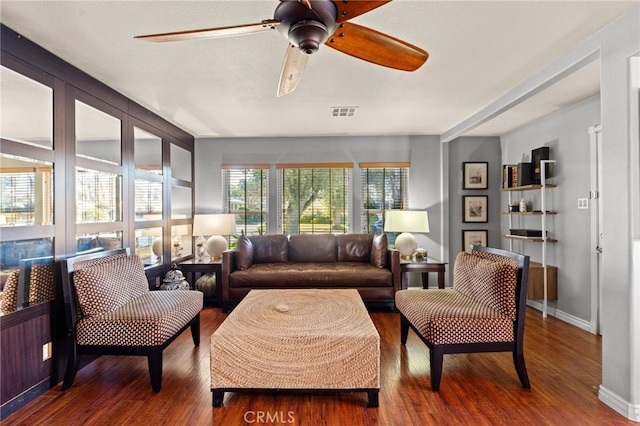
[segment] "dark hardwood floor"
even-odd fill
[[[634,424],[598,400],[597,391],[601,375],[601,341],[599,337],[552,318],[542,319],[540,312],[528,308],[525,330],[525,356],[532,388],[522,389],[509,353],[445,355],[442,383],[439,393],[432,392],[430,386],[427,348],[411,331],[405,348],[399,344],[399,315],[388,311],[372,311],[371,316],[381,336],[381,384],[379,408],[366,408],[366,393],[328,393],[314,394],[270,393],[227,393],[222,408],[213,408],[209,382],[209,337],[227,316],[220,309],[207,307],[202,312],[201,346],[194,347],[188,330],[165,350],[162,391],[154,395],[150,388],[146,358],[104,356],[80,370],[71,390],[60,392],[60,384],[3,421],[3,425],[229,425],[256,424],[335,425],[422,425],[429,424],[452,425],[603,425]]]

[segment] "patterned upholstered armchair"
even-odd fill
[[[55,296],[54,273],[54,260],[53,256],[46,256],[37,258],[21,259],[19,262],[19,270],[11,272],[6,281],[2,293],[2,301],[0,304],[0,313],[7,314],[14,312],[18,309],[54,300]]]
[[[150,291],[142,262],[138,256],[129,255],[129,249],[118,249],[74,257],[62,261],[62,278],[65,309],[67,317],[68,359],[63,381],[62,390],[70,388],[77,372],[79,354],[110,355],[139,355],[147,357],[152,388],[155,393],[161,389],[162,373],[162,351],[178,336],[190,326],[194,344],[199,346],[200,336],[200,314],[203,304],[203,294],[198,291]]]
[[[418,289],[401,290],[396,293],[396,306],[401,314],[401,344],[406,344],[409,328],[413,329],[430,350],[431,387],[434,392],[439,390],[444,354],[480,352],[512,352],[516,370],[523,387],[530,388],[523,352],[523,340],[529,261],[529,257],[502,250],[471,245],[471,253],[463,252],[458,254],[454,267],[453,287],[442,289]]]

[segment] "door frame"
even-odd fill
[[[601,201],[602,193],[602,139],[601,126],[597,125],[588,128],[590,147],[590,191],[589,195],[591,222],[590,226],[591,234],[590,242],[591,286],[591,310],[590,331],[594,334],[601,334],[600,308],[602,305],[602,291],[601,287],[602,279],[602,258],[603,254],[601,250],[602,228],[602,205]]]

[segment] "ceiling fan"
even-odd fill
[[[429,55],[425,50],[393,37],[348,21],[353,18],[368,12],[387,3],[392,0],[280,0],[280,4],[276,7],[273,18],[258,23],[242,25],[136,36],[136,39],[158,42],[227,37],[267,31],[276,28],[289,42],[279,82],[278,97],[292,92],[296,87],[302,75],[309,56],[317,51],[322,43],[330,47],[359,59],[390,68],[407,71],[414,71],[425,63]]]

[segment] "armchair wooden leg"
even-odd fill
[[[63,380],[62,387],[62,391],[68,390],[71,386],[74,380],[78,370],[79,362],[79,358],[76,351],[75,342],[71,342],[69,345],[67,361]]]
[[[513,354],[514,364],[519,378],[524,388],[530,388],[530,384],[526,368],[524,357],[523,353],[518,353],[514,351]]]
[[[400,330],[401,344],[406,346],[406,342],[408,337],[409,326],[409,322],[403,314],[401,314],[400,317],[401,320],[400,325],[401,326]]]
[[[442,350],[437,347],[437,345],[432,346],[434,347],[430,347],[430,360],[431,382],[432,391],[436,392],[440,390],[439,389],[441,379],[443,363],[443,354]]]
[[[151,384],[153,392],[158,392],[161,390],[162,378],[162,348],[154,348],[149,352],[148,357],[148,362]]]
[[[191,321],[191,325],[190,327],[193,340],[195,346],[199,346],[200,342],[200,316],[199,312],[195,318]]]

